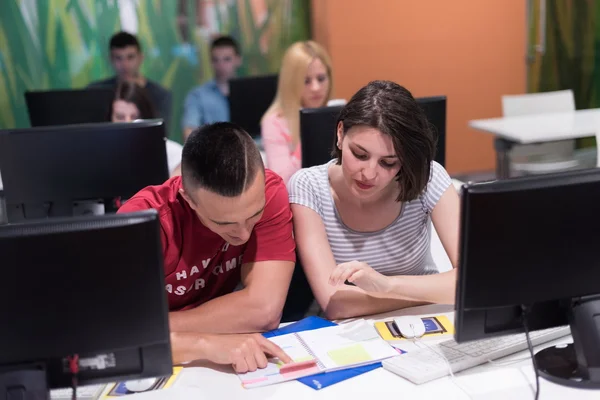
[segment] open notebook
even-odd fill
[[[359,320],[350,324],[340,325],[268,338],[280,347],[292,358],[294,362],[286,365],[276,359],[270,360],[267,367],[253,372],[238,375],[244,387],[249,388],[264,386],[291,380],[324,372],[328,372],[376,363],[384,359],[400,354],[381,338],[373,326],[363,320]]]

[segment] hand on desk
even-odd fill
[[[376,271],[366,263],[357,261],[350,261],[352,262],[343,263],[336,266],[330,276],[329,283],[334,286],[344,283],[346,280],[358,287],[366,291],[373,292],[387,292],[389,289],[389,278]]]
[[[183,333],[171,333],[171,339],[175,364],[200,359],[208,360],[217,364],[231,364],[237,373],[251,372],[267,366],[267,357],[275,357],[285,363],[289,363],[293,360],[278,346],[259,334],[201,334],[189,332]]]

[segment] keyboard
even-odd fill
[[[77,400],[97,400],[103,392],[107,385],[102,384],[100,385],[96,385],[82,386],[77,388]],[[50,391],[50,396],[51,400],[72,400],[72,388],[65,388],[63,389],[56,389]]]
[[[503,357],[528,349],[525,333],[462,343],[460,344],[453,340],[449,340],[436,344],[432,344],[421,342],[416,344],[422,348],[402,355],[387,359],[382,362],[384,368],[416,384],[422,384],[445,376],[450,375],[449,365],[453,374],[476,366]],[[530,336],[533,347],[538,345],[555,340],[570,334],[570,327],[568,326],[530,332]],[[442,358],[440,353],[446,358],[447,362]]]

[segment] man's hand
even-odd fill
[[[285,363],[289,363],[293,360],[279,347],[259,334],[233,334],[229,335],[205,334],[190,332],[172,332],[171,341],[174,364],[190,362],[196,360],[207,360],[219,364],[231,364],[237,373],[251,372],[267,366],[267,357],[275,357]]]
[[[215,335],[207,341],[206,355],[208,360],[220,364],[232,364],[236,373],[252,372],[259,368],[265,368],[267,365],[267,357],[275,357],[286,363],[293,361],[280,347],[259,334],[237,334],[235,335]]]
[[[331,285],[336,285],[343,284],[346,280],[351,283],[364,290],[370,292],[374,292],[385,293],[389,291],[390,279],[376,271],[366,263],[357,261],[352,261],[337,265],[331,273],[329,281]]]

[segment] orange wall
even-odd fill
[[[336,96],[349,99],[361,86],[374,79],[387,79],[395,81],[408,88],[417,97],[435,95],[448,95],[447,144],[447,169],[452,173],[488,170],[494,169],[495,159],[492,136],[469,129],[466,123],[472,119],[496,117],[501,115],[501,94],[524,93],[526,88],[525,49],[526,41],[525,2],[519,0],[312,0],[313,38],[325,45],[330,53],[333,63]]]

